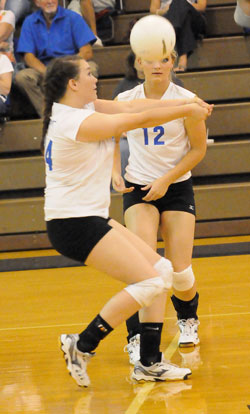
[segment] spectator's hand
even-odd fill
[[[166,6],[166,7],[162,9],[158,9],[156,10],[156,14],[162,16],[166,13],[167,13],[167,12],[169,9],[169,5]]]
[[[1,42],[0,43],[0,50],[5,50],[9,49],[9,43],[4,41],[3,41]]]
[[[140,189],[144,191],[145,191],[149,190],[147,194],[143,198],[144,201],[151,201],[159,199],[163,197],[166,193],[168,189],[169,185],[169,183],[167,183],[165,178],[161,177],[151,183]]]
[[[128,193],[133,191],[134,189],[134,187],[132,187],[126,188],[123,178],[120,174],[113,174],[112,179],[112,185],[115,191],[122,193]]]

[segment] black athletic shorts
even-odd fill
[[[125,180],[126,187],[136,187],[132,192],[123,194],[123,206],[124,212],[130,207],[136,204],[143,203],[152,204],[158,209],[159,213],[166,211],[183,211],[188,212],[195,215],[195,202],[191,176],[189,179],[181,182],[175,183],[170,185],[165,195],[161,198],[157,200],[148,202],[141,199],[148,193],[145,191],[140,189],[146,185],[140,185],[129,182]]]
[[[52,245],[60,254],[70,258],[84,263],[91,251],[103,236],[113,228],[108,224],[109,218],[106,219],[98,216],[90,216],[88,217],[80,217],[60,219],[54,219],[46,222],[48,235]]]

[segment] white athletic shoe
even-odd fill
[[[93,353],[84,353],[78,350],[76,345],[79,339],[79,334],[62,334],[60,337],[61,348],[64,354],[64,357],[66,361],[67,367],[71,375],[75,380],[79,386],[88,387],[90,384],[90,380],[87,373],[87,365],[89,361],[95,354]]]
[[[128,352],[129,356],[129,361],[131,365],[135,365],[135,364],[140,358],[140,334],[138,334],[130,338],[129,342],[124,348],[124,352]]]
[[[180,336],[178,342],[179,347],[189,347],[197,345],[200,341],[198,335],[198,325],[200,324],[199,320],[197,320],[193,318],[188,318],[190,319],[181,319],[177,321],[180,331]]]
[[[152,382],[161,381],[165,381],[184,380],[188,379],[188,376],[192,374],[191,370],[187,368],[181,368],[169,362],[164,359],[162,354],[162,361],[154,364],[150,366],[143,366],[140,361],[137,361],[135,365],[132,373],[131,378],[138,381],[144,380],[145,381],[154,381]]]

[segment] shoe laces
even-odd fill
[[[95,354],[94,352],[92,353],[82,353],[81,351],[77,350],[75,355],[77,357],[72,362],[74,365],[74,369],[77,375],[82,379],[87,375],[86,370],[86,368],[90,360]]]
[[[77,359],[78,359],[83,362],[86,363],[88,363],[93,356],[95,356],[95,352],[85,352],[79,351],[77,348]]]
[[[160,362],[154,364],[156,368],[159,368],[171,370],[173,368],[179,368],[179,366],[170,362],[171,361],[164,360]]]
[[[128,344],[124,346],[124,352],[128,352],[129,354],[133,352],[138,345],[139,347],[140,343],[140,335],[138,334],[136,335],[130,339]]]
[[[178,324],[180,328],[181,326],[182,333],[186,335],[192,335],[194,331],[194,328],[198,326],[200,324],[199,320],[197,320],[193,318],[189,318],[187,319],[181,319],[177,321],[177,326]]]
[[[170,366],[171,367],[179,368],[179,366],[175,364],[174,364],[168,360],[164,358],[166,357],[164,355],[162,352],[162,359],[161,361],[156,363],[155,365],[157,365],[159,367],[166,367],[166,365]]]

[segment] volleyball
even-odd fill
[[[164,17],[157,15],[148,15],[138,20],[133,27],[130,34],[130,44],[132,49],[136,56],[148,61],[161,60],[170,55],[173,50],[175,45],[176,39],[175,31],[171,23]]]

